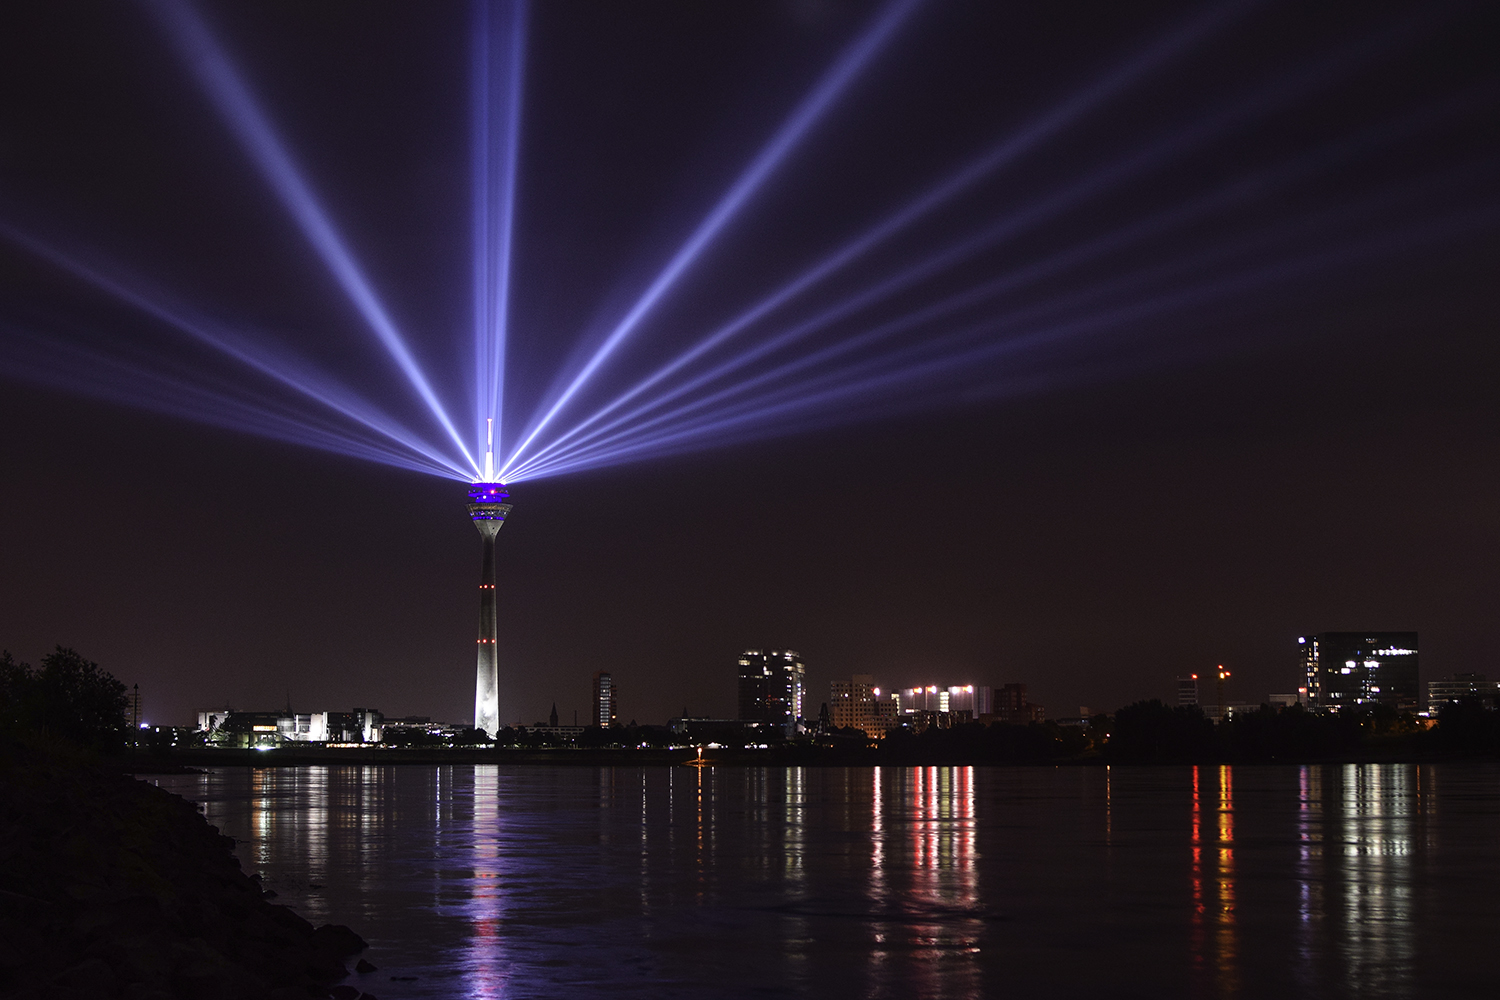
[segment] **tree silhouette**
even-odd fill
[[[31,731],[68,740],[100,750],[119,750],[128,729],[126,685],[72,649],[60,646],[43,658],[39,668],[15,661],[9,652],[0,653],[0,726],[9,731]]]

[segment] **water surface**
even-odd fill
[[[545,766],[230,768],[151,780],[203,804],[209,820],[240,841],[241,862],[310,920],[347,923],[369,940],[377,972],[350,980],[377,997],[1033,997],[1494,996],[1500,911],[1500,765],[1444,764],[1177,768],[597,768]]]

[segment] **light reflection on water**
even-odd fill
[[[208,819],[238,839],[242,862],[310,920],[348,923],[370,940],[378,971],[352,980],[380,997],[687,996],[973,997],[1138,995],[1211,997],[1487,995],[1490,984],[1488,938],[1499,925],[1500,765],[1169,768],[605,768],[476,766],[232,769],[152,780],[206,804]]]

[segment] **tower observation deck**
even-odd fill
[[[496,537],[512,507],[507,489],[499,482],[478,482],[468,486],[468,512],[483,540],[483,554],[480,590],[480,608],[476,679],[475,728],[494,736],[500,727],[498,696],[497,625],[498,605],[496,587],[495,555]]]

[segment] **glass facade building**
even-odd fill
[[[805,669],[798,653],[790,650],[772,651],[746,650],[738,660],[738,718],[743,721],[759,721],[778,726],[789,735],[795,732],[798,722],[805,717],[804,706]]]
[[[1420,706],[1418,636],[1417,632],[1327,632],[1301,637],[1298,641],[1302,664],[1307,681],[1307,700],[1311,707],[1334,711],[1362,704],[1384,704],[1401,711],[1416,712]]]

